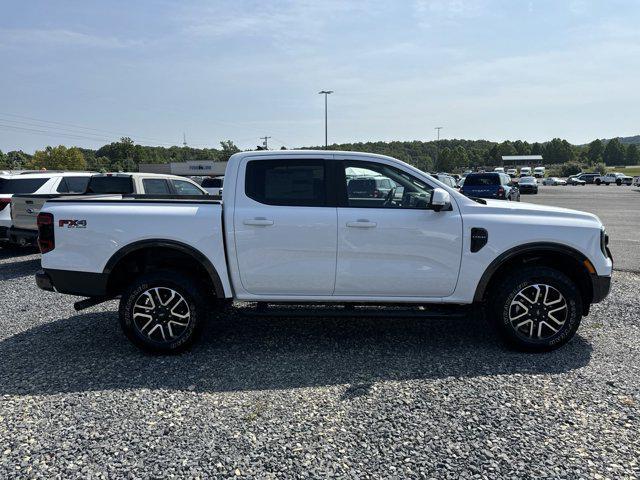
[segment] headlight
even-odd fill
[[[600,244],[601,250],[604,256],[608,258],[607,247],[609,242],[609,238],[604,227],[601,230],[600,240]]]

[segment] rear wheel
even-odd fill
[[[527,267],[509,274],[493,293],[493,304],[490,310],[497,329],[505,341],[511,346],[521,350],[532,351],[547,351],[555,349],[563,345],[573,338],[580,324],[582,313],[582,299],[578,289],[572,280],[560,271],[547,267]]]
[[[143,350],[159,353],[176,353],[182,351],[192,344],[199,334],[206,315],[206,297],[194,279],[181,273],[169,271],[159,271],[145,274],[137,278],[122,295],[119,311],[120,323],[124,333],[130,341]]]

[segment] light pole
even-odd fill
[[[327,114],[327,101],[328,95],[333,93],[333,91],[325,90],[318,92],[320,94],[324,94],[325,98],[325,149],[329,148],[328,147],[328,134],[327,132],[328,130],[327,125],[328,127]]]
[[[435,129],[437,132],[436,152],[435,159],[434,168],[438,169],[438,155],[439,145],[440,131],[443,127],[435,127]]]

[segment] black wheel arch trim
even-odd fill
[[[495,272],[506,262],[515,257],[524,253],[547,252],[561,253],[570,255],[581,264],[588,259],[584,254],[573,248],[565,245],[551,242],[534,242],[514,247],[502,253],[492,261],[483,274],[476,288],[474,298],[474,302],[482,302],[487,288]],[[593,285],[592,275],[589,275],[591,281]]]
[[[217,298],[225,298],[224,288],[218,273],[214,266],[206,256],[202,252],[187,244],[178,241],[165,239],[146,239],[140,241],[134,242],[123,247],[111,256],[104,268],[103,273],[108,278],[118,262],[131,253],[149,248],[168,248],[176,250],[189,255],[201,263],[206,270],[210,277],[214,287]]]

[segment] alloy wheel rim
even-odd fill
[[[558,333],[567,321],[568,313],[568,305],[566,299],[559,290],[549,284],[532,284],[518,291],[511,302],[509,308],[509,321],[517,335],[528,340],[540,341],[549,339]]]
[[[155,287],[146,290],[137,297],[133,309],[133,323],[140,334],[156,342],[166,342],[176,340],[184,334],[189,326],[191,315],[189,306],[185,298],[177,291],[167,287]]]

